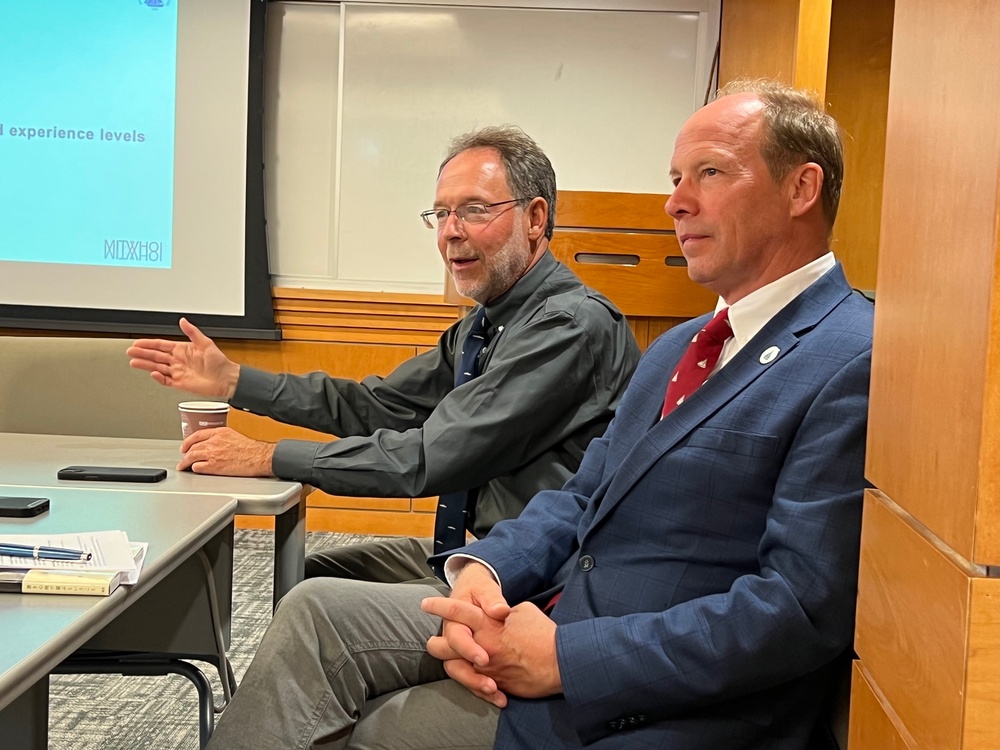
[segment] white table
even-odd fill
[[[107,597],[36,594],[0,594],[0,718],[0,743],[5,748],[43,748],[47,747],[48,674],[68,656],[126,617],[135,603],[155,600],[172,577],[202,549],[231,542],[233,517],[238,502],[225,496],[188,493],[173,495],[140,491],[113,491],[54,488],[47,493],[51,500],[51,510],[37,517],[24,519],[0,518],[0,533],[63,533],[120,529],[126,531],[131,540],[150,543],[138,584],[120,587]],[[221,556],[220,567],[228,565],[231,578],[231,549]],[[144,628],[132,626],[139,638]],[[170,616],[180,618],[184,613],[171,611]],[[200,586],[195,580],[189,586]]]
[[[92,488],[129,492],[140,491],[172,495],[198,494],[231,497],[237,500],[237,514],[275,516],[275,534],[273,604],[304,577],[306,495],[310,489],[300,483],[270,478],[221,477],[176,470],[180,441],[146,439],[0,433],[0,484],[13,487],[45,489],[63,487]],[[70,465],[126,466],[165,468],[168,478],[158,483],[84,482],[60,480],[56,476],[59,469]]]

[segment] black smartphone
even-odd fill
[[[152,483],[165,479],[167,475],[166,469],[156,468],[84,466],[71,466],[58,470],[57,478],[64,480]]]
[[[0,496],[0,517],[27,517],[36,516],[49,510],[50,502],[48,498],[34,497],[24,497]]]

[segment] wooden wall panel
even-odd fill
[[[984,389],[982,407],[982,423],[979,474],[979,491],[977,499],[974,559],[977,563],[995,565],[1000,571],[1000,462],[996,459],[1000,450],[1000,388],[996,387],[1000,379],[1000,297],[1000,264],[996,261],[1000,253],[1000,150],[997,155],[998,168],[997,201],[993,244],[994,250],[993,276],[991,282],[990,318],[986,326],[986,344]]]
[[[720,85],[738,78],[772,78],[789,82],[794,82],[798,30],[799,0],[724,0],[722,8],[719,75]]]
[[[974,578],[971,582],[967,683],[966,687],[968,698],[966,708],[962,747],[968,750],[983,750],[1000,747],[1000,659],[1000,578]]]
[[[316,491],[309,496],[308,506],[315,508],[329,508],[341,510],[366,510],[402,512],[408,512],[412,510],[412,502],[410,498],[388,498],[366,497],[332,496],[320,491]]]
[[[421,498],[412,498],[412,509],[417,512],[434,513],[436,512],[438,501],[438,497],[425,497]]]
[[[309,530],[320,531],[332,531],[363,534],[398,535],[429,537],[433,535],[434,517],[432,513],[415,512],[407,513],[364,510],[351,511],[309,507],[307,511],[306,523]]]
[[[1000,102],[1000,19],[990,3],[970,1],[895,0],[882,202],[874,346],[866,474],[880,489],[875,513],[866,501],[855,643],[863,666],[920,748],[978,750],[1000,747],[1000,579],[984,577],[986,566],[1000,563],[1000,467],[995,459],[1000,441],[1000,395],[995,385],[1000,374],[997,261],[1000,196],[1000,124],[995,114]]]
[[[673,219],[665,212],[666,194],[569,191],[559,191],[557,202],[557,226],[565,228],[587,228],[674,231]],[[664,170],[665,185],[668,178]]]
[[[695,317],[713,309],[717,299],[715,294],[690,280],[686,265],[668,266],[665,261],[668,257],[683,260],[677,238],[672,234],[651,234],[560,231],[556,230],[551,246],[553,255],[569,267],[589,286],[606,294],[625,315],[645,317]],[[599,262],[601,258],[623,257],[635,257],[638,262],[633,265]]]
[[[358,378],[373,374],[384,375],[415,354],[415,347],[408,345],[360,345],[340,343],[296,341],[264,342],[245,340],[222,340],[218,343],[225,353],[237,361],[253,366],[278,372],[305,373],[320,370],[339,377]]]
[[[854,661],[852,672],[850,733],[848,747],[842,750],[918,750],[916,746],[904,739],[899,728],[894,724],[892,708],[883,705],[876,693],[876,689],[866,677],[860,662]]]
[[[559,191],[556,230],[552,245],[553,254],[572,269],[589,285],[607,296],[626,314],[640,349],[644,351],[655,338],[679,323],[713,309],[716,299],[709,291],[689,280],[685,266],[666,266],[666,257],[683,259],[674,231],[673,219],[664,211],[667,194],[636,194],[578,191]],[[580,263],[577,259],[578,253],[613,254],[635,254],[641,260],[636,267]]]
[[[309,506],[306,515],[306,526],[308,531],[326,531],[346,533],[400,536],[430,537],[433,533],[433,514],[422,512],[414,512],[359,510],[348,510]],[[236,528],[274,530],[274,518],[266,516],[238,516],[236,518]]]
[[[891,502],[875,490],[865,493],[855,644],[855,651],[883,695],[921,748],[960,748],[965,674],[965,636],[968,617],[968,574],[931,545],[889,507]]]
[[[936,541],[904,510],[877,491],[867,491],[865,498],[855,646],[863,667],[919,748],[948,748],[972,750],[1000,747],[1000,650],[1000,579],[983,577],[985,573]]]
[[[980,564],[1000,564],[1000,462],[995,460],[1000,409],[996,389],[987,385],[1000,377],[995,349],[997,322],[998,178],[1000,174],[1000,118],[994,116],[1000,100],[1000,15],[979,2],[941,3],[934,0],[896,0],[881,225],[867,467],[867,477],[965,558]]]
[[[673,219],[664,211],[667,194],[632,194],[560,190],[555,231],[551,245],[552,254],[571,269],[589,286],[604,294],[629,317],[635,319],[687,319],[709,311],[715,306],[716,296],[689,278],[685,261],[675,234]],[[639,340],[643,349],[649,341]]]
[[[798,87],[814,90],[821,99],[825,99],[828,53],[830,38],[831,0],[724,0],[722,10],[719,80],[721,85],[737,78],[770,78],[785,81]]]
[[[828,78],[828,55],[831,43],[830,34],[832,0],[800,0],[799,4],[796,32],[794,76],[792,82],[796,87],[813,90],[821,101],[825,101]]]

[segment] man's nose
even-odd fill
[[[466,236],[464,221],[460,220],[455,212],[450,212],[441,227],[441,232],[444,237],[448,239],[464,239]]]
[[[674,186],[674,189],[663,206],[666,213],[675,219],[682,215],[692,213],[692,205],[690,196],[683,180]]]

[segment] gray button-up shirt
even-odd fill
[[[586,286],[548,253],[506,293],[486,307],[494,335],[482,356],[480,376],[456,389],[453,378],[475,311],[448,329],[432,350],[404,362],[385,378],[370,376],[360,382],[314,373],[302,376],[271,374],[243,366],[231,405],[281,421],[342,437],[329,443],[294,440],[280,440],[274,453],[273,470],[278,477],[305,482],[331,493],[351,496],[418,497],[474,488],[479,490],[469,529],[480,538],[499,520],[516,516],[538,490],[559,488],[577,470],[588,442],[604,433],[640,355],[625,317],[604,297]]]

